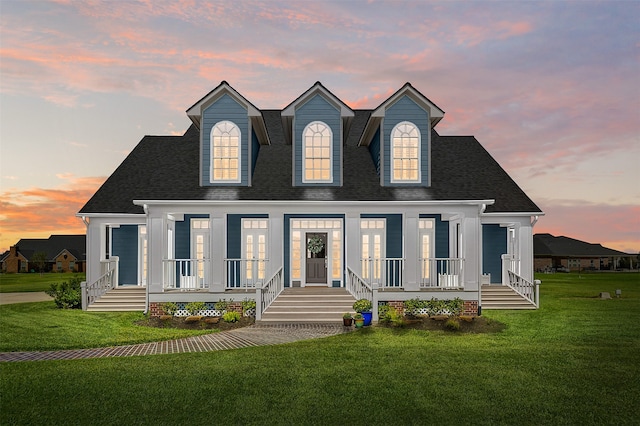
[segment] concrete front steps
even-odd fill
[[[145,311],[146,290],[144,287],[134,286],[126,286],[124,287],[118,287],[109,291],[88,307],[87,311]]]
[[[343,288],[315,287],[302,287],[286,288],[268,308],[262,315],[262,322],[342,322],[342,317],[345,312],[355,313],[352,306],[356,299]]]
[[[536,306],[509,287],[502,285],[482,285],[481,290],[482,308],[483,310],[490,309],[516,310],[531,309],[536,309]]]

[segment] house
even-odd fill
[[[548,233],[534,234],[534,267],[536,272],[569,271],[594,270],[608,270],[614,268],[619,263],[620,259],[628,259],[633,263],[633,256],[624,252],[604,247],[600,244],[590,243],[563,236],[555,236]]]
[[[318,81],[283,109],[260,109],[224,81],[185,111],[193,123],[182,136],[145,136],[78,214],[86,224],[88,257],[85,307],[91,305],[114,287],[144,287],[147,310],[157,315],[163,302],[203,301],[211,311],[214,301],[252,299],[257,303],[256,319],[267,319],[271,302],[295,290],[310,295],[324,290],[374,301],[374,318],[379,303],[395,303],[414,298],[464,299],[467,314],[481,315],[483,283],[514,287],[534,308],[537,302],[533,280],[533,227],[541,211],[473,136],[442,136],[434,129],[445,113],[408,82],[373,110],[352,109]]]
[[[38,259],[41,253],[44,261],[43,272],[84,272],[86,261],[86,235],[52,235],[46,239],[21,239],[0,257],[3,272],[12,273],[35,271],[39,271],[40,267]]]

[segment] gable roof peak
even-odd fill
[[[225,94],[230,95],[235,100],[247,108],[248,114],[251,117],[260,117],[261,113],[259,109],[248,100],[230,85],[227,81],[224,80],[206,95],[199,100],[186,111],[188,116],[199,129],[201,120],[202,112],[210,105]]]
[[[316,81],[312,86],[283,109],[281,113],[283,117],[294,117],[296,108],[302,105],[315,95],[319,93],[326,99],[337,107],[340,111],[342,117],[352,117],[355,115],[354,111],[339,98],[323,85],[320,81]]]
[[[372,117],[384,117],[387,108],[388,108],[400,99],[401,97],[406,95],[424,109],[428,111],[431,122],[432,129],[444,116],[444,111],[408,82],[405,83],[405,84],[376,108],[372,111]]]

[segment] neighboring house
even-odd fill
[[[86,268],[86,235],[52,235],[46,239],[22,239],[0,257],[3,272],[12,273],[38,271],[39,267],[35,259],[38,253],[44,253],[46,263],[43,272],[84,272]]]
[[[183,136],[145,136],[78,214],[87,225],[87,290],[90,303],[114,285],[146,286],[147,308],[157,314],[161,302],[214,301],[231,297],[257,299],[257,319],[284,287],[343,288],[357,298],[366,297],[379,304],[414,298],[464,299],[467,314],[480,314],[482,281],[505,285],[516,281],[530,292],[533,279],[533,227],[541,211],[473,136],[440,136],[434,129],[445,113],[408,83],[373,110],[353,110],[318,82],[282,110],[258,108],[224,81],[186,111],[192,123]]]
[[[634,256],[627,253],[604,247],[600,244],[590,243],[563,236],[554,236],[548,233],[534,234],[534,267],[537,272],[568,271],[595,270],[608,270],[614,268],[621,258],[629,259],[632,263]]]

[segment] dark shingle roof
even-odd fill
[[[86,239],[85,235],[52,235],[47,239],[21,239],[16,245],[19,252],[29,260],[31,260],[33,255],[38,252],[45,252],[47,260],[51,261],[64,250],[68,250],[71,254],[79,260],[86,260]]]
[[[539,257],[600,257],[623,256],[628,256],[627,253],[604,247],[600,244],[590,243],[575,239],[563,236],[556,236],[546,233],[535,234],[533,238],[534,248],[534,256]]]
[[[193,124],[183,136],[145,136],[136,147],[80,211],[80,213],[143,213],[142,207],[133,205],[132,200],[308,200],[335,201],[363,200],[382,201],[449,200],[470,200],[495,199],[495,204],[487,207],[487,212],[542,212],[526,195],[473,136],[441,136],[432,131],[431,164],[432,185],[428,187],[382,187],[367,147],[357,146],[371,111],[357,109],[344,147],[343,187],[292,187],[292,146],[286,144],[279,110],[262,110],[263,116],[271,144],[261,146],[252,181],[252,187],[200,187],[199,182],[199,131]]]

